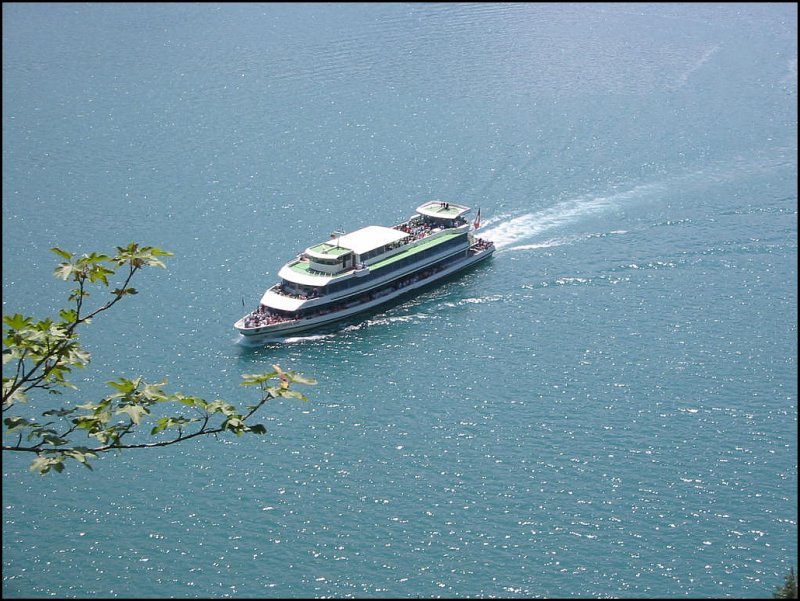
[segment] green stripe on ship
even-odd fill
[[[453,232],[444,234],[424,241],[417,245],[382,261],[375,263],[370,266],[370,270],[376,270],[445,242],[457,236],[464,236],[463,232]],[[340,278],[351,273],[350,271],[336,274],[329,274],[316,271],[310,269],[310,262],[306,261],[297,261],[289,266],[291,269],[299,273],[310,275],[318,275],[331,278],[333,280]]]
[[[413,248],[378,262],[370,266],[370,270],[376,270],[402,259],[428,249],[451,239],[457,236],[464,236],[463,232],[454,232],[452,233],[447,233],[429,240],[426,240]]]

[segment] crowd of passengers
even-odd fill
[[[416,222],[410,222],[401,224],[393,228],[410,235],[415,240],[420,239],[430,234],[438,226],[424,221],[420,221]]]
[[[478,251],[487,249],[494,244],[490,241],[484,240],[485,239],[477,238],[471,247],[471,249]]]
[[[437,223],[422,220],[403,223],[393,228],[411,235],[413,239],[420,239],[443,227],[442,223]],[[451,227],[459,227],[467,223],[463,217],[458,218],[453,220]]]
[[[244,323],[245,327],[259,327],[283,322],[287,321],[291,321],[294,317],[276,314],[271,312],[265,305],[259,305],[259,307],[247,316],[245,318]]]
[[[442,228],[442,224],[425,221],[415,221],[401,224],[393,227],[396,229],[410,235],[415,240],[420,239]],[[459,227],[467,223],[463,218],[458,218],[453,221],[452,227]]]

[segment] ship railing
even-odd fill
[[[432,223],[421,219],[412,219],[407,222],[394,226],[392,228],[410,235],[408,238],[398,241],[398,246],[406,245],[431,235],[448,228],[444,228],[441,224]],[[467,221],[460,217],[452,221],[452,228],[457,228],[466,225]]]
[[[296,293],[288,291],[284,288],[282,284],[275,284],[270,290],[276,294],[290,298],[301,300],[305,300],[317,298],[321,295],[319,293],[316,289],[307,294]]]

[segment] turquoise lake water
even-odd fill
[[[89,326],[82,337],[94,362],[76,377],[78,401],[98,399],[111,377],[169,378],[169,389],[248,404],[257,397],[239,385],[241,374],[268,370],[274,362],[318,379],[308,403],[275,401],[263,411],[267,436],[200,440],[159,450],[101,457],[90,472],[74,464],[60,476],[29,473],[30,458],[3,454],[3,597],[769,597],[797,561],[797,6],[793,4],[4,4],[3,9],[3,312],[55,315],[69,288],[51,275],[59,259],[48,248],[108,252],[132,240],[174,251],[167,270],[145,270],[135,284],[140,293]],[[337,230],[400,222],[430,198],[482,208],[482,232],[498,249],[488,262],[417,296],[330,332],[299,336],[253,349],[239,344],[232,324],[254,306],[286,260]]]

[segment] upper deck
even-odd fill
[[[337,239],[335,243],[326,241],[308,248],[306,252],[311,256],[316,256],[336,258],[348,253],[352,252],[351,249],[340,246]]]
[[[435,201],[429,201],[420,206],[416,209],[417,213],[425,217],[429,217],[438,220],[454,221],[465,214],[470,211],[470,208],[463,205],[433,200]]]
[[[393,228],[372,225],[354,231],[350,233],[336,236],[330,240],[308,248],[305,253],[312,258],[336,258],[351,252],[360,256],[378,250],[382,250],[397,244],[409,236]]]
[[[463,215],[471,210],[463,205],[433,200],[420,205],[410,219],[393,227],[368,226],[347,234],[335,233],[331,239],[309,247],[296,259],[286,264],[279,273],[280,277],[300,285],[316,287],[323,286],[334,280],[362,273],[364,267],[379,268],[416,252],[416,248],[424,249],[439,244],[452,236],[441,236],[449,231],[458,236],[464,234],[468,227]]]

